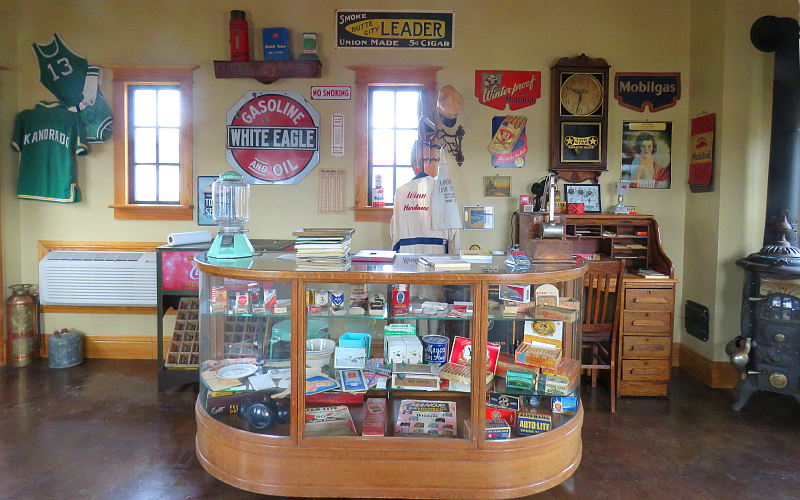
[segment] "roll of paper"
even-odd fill
[[[172,233],[168,235],[167,243],[170,245],[181,245],[199,243],[210,242],[212,238],[210,231],[194,231],[192,232]]]

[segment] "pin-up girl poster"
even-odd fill
[[[671,122],[623,122],[622,159],[622,168],[621,179],[630,181],[630,188],[645,188],[668,189],[671,185]]]

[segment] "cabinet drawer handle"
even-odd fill
[[[631,324],[634,326],[661,326],[665,324],[661,321],[653,320],[633,320]]]
[[[630,347],[630,351],[662,351],[664,350],[664,346],[662,345],[635,345]]]
[[[642,303],[661,304],[668,303],[668,300],[664,298],[652,297],[653,298],[643,297],[635,297],[634,300],[635,303]]]
[[[658,374],[661,370],[654,369],[650,369],[644,368],[646,369],[631,369],[630,374],[634,375]]]

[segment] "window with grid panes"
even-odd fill
[[[180,196],[180,91],[177,86],[161,85],[133,85],[128,87],[128,106],[131,111],[128,131],[131,157],[129,161],[130,199],[131,203],[162,204],[178,204]]]
[[[192,73],[196,66],[112,66],[114,90],[113,97],[114,129],[114,204],[110,206],[115,210],[115,219],[154,220],[191,220],[193,216],[192,129]]]
[[[369,87],[369,151],[368,155],[369,177],[369,204],[373,204],[372,196],[379,176],[384,193],[384,201],[387,206],[392,206],[395,190],[413,178],[411,160],[413,143],[418,138],[418,125],[421,107],[422,86],[398,86],[374,85]]]

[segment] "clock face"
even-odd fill
[[[586,73],[575,73],[570,76],[563,82],[560,92],[560,104],[570,115],[587,116],[592,114],[603,104],[603,88],[597,78],[590,74]]]

